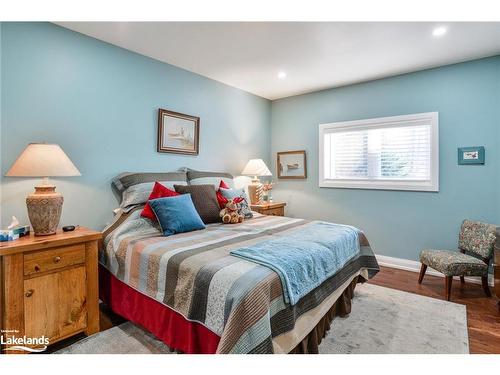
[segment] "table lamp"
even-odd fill
[[[263,192],[262,185],[258,177],[268,176],[272,176],[272,174],[262,159],[251,159],[246,165],[243,171],[242,170],[242,175],[253,176],[252,183],[248,186],[248,190],[250,197],[251,204],[260,204],[262,201]]]
[[[35,192],[30,194],[26,199],[28,215],[35,235],[40,236],[55,234],[61,215],[63,200],[62,194],[55,192],[55,186],[49,183],[48,177],[63,176],[81,176],[79,171],[64,152],[59,145],[53,144],[31,143],[25,149],[18,158],[7,173],[6,176],[15,177],[44,177],[41,185],[35,186]]]

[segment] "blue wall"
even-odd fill
[[[334,89],[288,98],[272,102],[186,71],[47,23],[4,23],[0,27],[1,59],[0,157],[1,171],[1,218],[5,225],[12,214],[27,222],[24,198],[32,189],[37,179],[7,178],[3,176],[27,143],[43,141],[59,143],[82,172],[82,176],[55,180],[65,199],[62,223],[86,225],[100,230],[112,216],[111,210],[118,205],[109,187],[110,178],[123,171],[145,171],[174,170],[181,166],[203,169],[228,170],[238,175],[248,158],[263,157],[275,171],[275,152],[297,149],[307,149],[309,179],[293,181],[277,180],[274,198],[287,200],[287,215],[354,224],[365,231],[377,253],[401,258],[416,259],[421,248],[430,247],[455,248],[460,221],[466,217],[500,224],[500,56]],[[415,113],[438,111],[440,116],[440,192],[434,193],[318,188],[318,123]],[[200,156],[196,157],[156,153],[156,117],[158,107],[201,116]],[[484,145],[486,149],[486,166],[457,166],[457,146]]]
[[[305,180],[289,181],[279,180],[274,193],[274,198],[287,200],[287,213],[292,216],[327,220],[355,225],[365,231],[375,251],[383,255],[416,260],[422,248],[456,248],[459,225],[465,217],[500,224],[500,91],[500,56],[490,58],[334,89],[277,100],[272,103],[271,138],[272,159],[275,163],[276,151],[303,149],[307,151],[309,177]],[[425,112],[439,111],[440,141],[440,189],[438,193],[318,188],[318,124],[332,122]],[[483,145],[486,149],[486,166],[457,166],[457,147]]]
[[[65,202],[61,224],[81,224],[100,230],[112,217],[112,209],[118,206],[110,188],[110,179],[122,171],[171,171],[183,166],[208,170],[225,170],[237,174],[241,171],[248,159],[257,157],[267,159],[270,154],[269,134],[270,108],[269,101],[209,79],[48,23],[5,23],[1,25],[2,72],[1,125],[1,217],[4,225],[14,214],[27,223],[24,199],[38,180],[32,179],[2,177],[29,142],[59,143],[81,172],[82,176],[55,180],[58,190],[64,194]],[[156,153],[157,111],[159,107],[201,117],[200,156],[183,156]]]

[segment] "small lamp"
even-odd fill
[[[35,235],[39,236],[55,234],[61,215],[63,200],[62,194],[55,192],[55,186],[50,184],[48,178],[50,176],[81,176],[79,171],[64,152],[58,144],[51,144],[31,143],[25,149],[18,158],[7,173],[6,176],[19,177],[43,177],[42,184],[35,186],[35,192],[29,195],[26,199],[28,214]]]
[[[253,176],[252,180],[252,184],[248,185],[248,190],[250,197],[251,204],[260,204],[262,200],[263,191],[262,186],[258,177],[268,176],[272,176],[272,174],[262,159],[251,159],[246,165],[242,172],[242,176],[243,175]]]

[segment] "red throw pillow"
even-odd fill
[[[180,194],[164,186],[158,182],[155,182],[153,189],[148,199],[148,201],[153,199],[176,196]],[[157,221],[157,219],[148,202],[147,202],[140,216],[148,218],[154,221]]]
[[[227,189],[231,188],[222,180],[221,179],[219,186],[219,188],[223,188]]]
[[[219,190],[216,193],[217,200],[220,208],[223,209],[226,205],[228,201],[227,198],[225,198]]]
[[[221,190],[217,190],[216,195],[219,206],[221,209],[225,208],[226,204],[228,203],[228,199],[224,197],[220,191]],[[219,185],[219,189],[222,188],[229,189],[230,187],[222,180],[221,180]]]

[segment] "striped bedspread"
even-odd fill
[[[163,237],[158,229],[147,220],[140,217],[140,211],[135,211],[119,226],[105,238],[105,245],[100,254],[100,262],[119,279],[135,289],[175,310],[189,320],[199,322],[221,337],[217,353],[271,353],[275,351],[274,339],[278,340],[293,330],[298,319],[318,307],[355,275],[363,271],[370,277],[378,271],[378,265],[364,235],[359,234],[360,252],[335,274],[302,298],[293,306],[285,302],[281,282],[278,274],[267,267],[230,255],[231,251],[267,240],[271,240],[290,235],[315,223],[307,220],[255,214],[254,218],[237,225],[212,224],[203,230]]]

